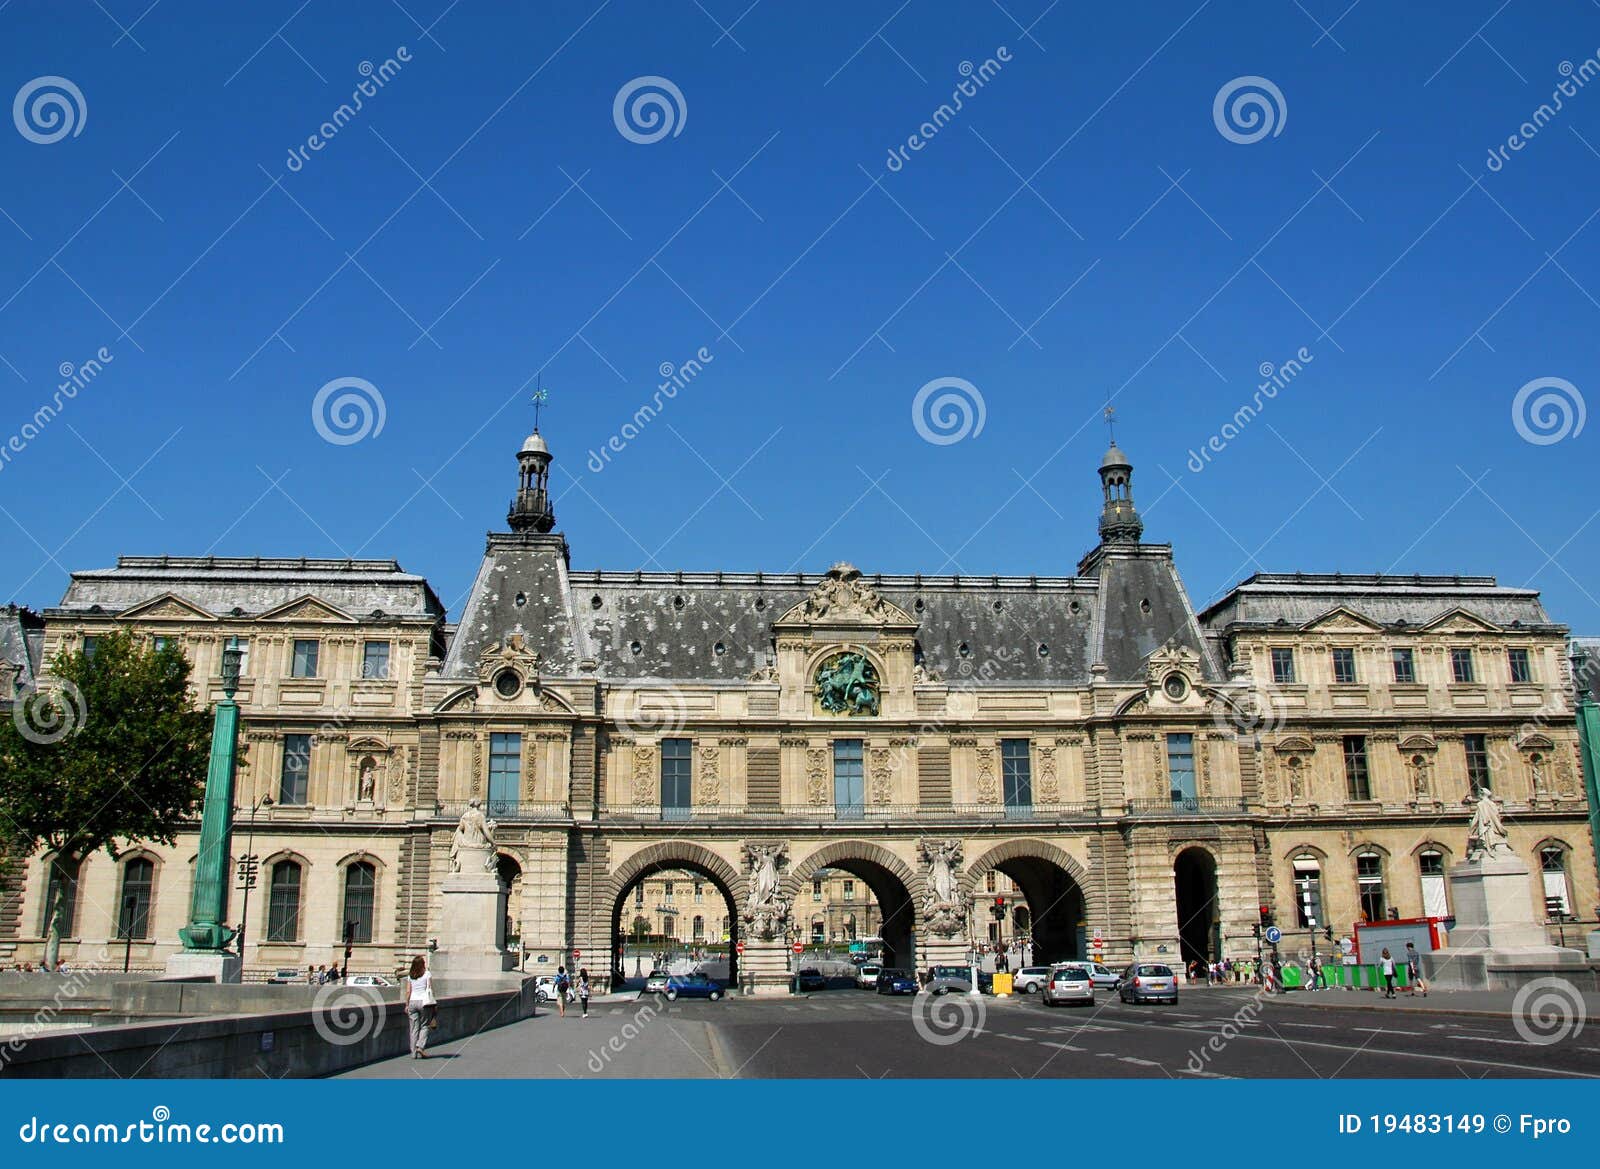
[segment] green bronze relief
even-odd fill
[[[879,714],[880,686],[876,669],[862,653],[850,651],[832,655],[821,663],[816,674],[814,692],[819,706],[827,713],[851,716]]]

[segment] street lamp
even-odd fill
[[[230,975],[225,955],[234,933],[222,923],[227,901],[227,866],[233,819],[239,721],[239,708],[235,700],[244,654],[239,646],[226,646],[222,657],[222,686],[225,698],[215,708],[189,922],[179,933],[186,953],[222,961],[216,968],[222,978]]]
[[[247,851],[236,861],[239,886],[243,893],[241,916],[237,939],[241,968],[241,978],[245,957],[246,933],[248,923],[248,907],[250,892],[257,884],[259,869],[259,858],[253,853],[253,841],[256,816],[263,807],[270,808],[275,804],[270,795],[263,795],[253,806],[250,813],[247,843]]]
[[[1589,656],[1574,639],[1570,644],[1574,709],[1577,723],[1591,837],[1596,856],[1600,858],[1600,709],[1591,696],[1587,680],[1592,671]]]

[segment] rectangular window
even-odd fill
[[[297,678],[316,678],[318,674],[320,643],[313,639],[296,639],[293,644],[291,676]]]
[[[1397,648],[1392,650],[1392,658],[1394,682],[1398,684],[1414,684],[1416,680],[1414,652],[1411,648]]]
[[[834,791],[836,815],[842,818],[859,818],[864,812],[864,778],[863,741],[854,739],[834,741],[833,748]]]
[[[391,644],[386,641],[366,641],[363,648],[362,679],[383,680],[389,678]]]
[[[1194,755],[1194,739],[1192,733],[1174,733],[1166,736],[1170,797],[1175,807],[1183,807],[1189,810],[1198,810]]]
[[[1558,848],[1544,848],[1540,853],[1542,880],[1547,917],[1559,918],[1568,916],[1570,912],[1569,892],[1563,851]]]
[[[1322,910],[1320,885],[1321,881],[1320,864],[1314,857],[1302,857],[1294,860],[1294,879],[1296,891],[1297,925],[1301,928],[1313,928],[1321,924]]]
[[[822,883],[821,879],[814,879],[812,883],[812,900],[815,902],[820,902],[823,896]]]
[[[302,806],[308,802],[309,788],[309,772],[312,738],[309,734],[286,734],[283,740],[283,755],[278,798],[279,805]]]
[[[85,659],[92,661],[96,654],[98,648],[99,636],[87,635],[82,638],[82,652]]]
[[[118,939],[147,940],[150,936],[150,914],[152,906],[154,866],[150,859],[136,858],[127,862],[123,872],[122,896],[119,904],[118,927]]]
[[[156,653],[160,653],[164,651],[173,644],[173,639],[165,635],[155,635],[152,639],[152,648]]]
[[[1450,654],[1453,680],[1457,683],[1475,683],[1475,674],[1472,649],[1464,647],[1451,648]]]
[[[687,819],[691,816],[692,740],[685,738],[662,739],[661,748],[661,806],[663,819]]]
[[[1283,647],[1276,647],[1271,650],[1271,662],[1273,682],[1277,684],[1293,684],[1296,680],[1294,653],[1293,648]]]
[[[1469,734],[1462,736],[1465,750],[1469,791],[1492,790],[1492,781],[1486,737],[1482,734]]]
[[[843,900],[852,902],[855,898],[855,889],[853,880],[843,880]]]
[[[1386,898],[1383,878],[1382,857],[1375,853],[1365,853],[1357,856],[1357,870],[1359,898],[1364,921],[1376,922],[1384,919],[1386,910]]]
[[[1348,798],[1353,801],[1367,801],[1371,799],[1370,778],[1365,736],[1352,735],[1343,737],[1343,750]]]
[[[1449,916],[1444,856],[1436,851],[1424,851],[1418,857],[1424,916],[1441,918]]]
[[[703,886],[698,882],[693,885],[693,892],[695,903],[703,903],[704,899]]]
[[[249,659],[250,643],[248,637],[226,637],[223,646],[224,651],[237,648],[240,652],[240,673],[242,677],[249,673]],[[219,660],[219,676],[222,668]]]
[[[1334,680],[1335,684],[1356,684],[1357,680],[1355,649],[1345,647],[1335,648],[1331,651]]]
[[[349,865],[345,872],[345,896],[343,938],[346,942],[356,944],[370,944],[374,938],[376,874],[375,867],[366,861]]]
[[[1030,741],[1025,739],[1006,739],[1001,741],[1003,797],[1008,816],[1016,817],[1030,815],[1032,807]]]
[[[1534,682],[1529,651],[1524,648],[1512,648],[1508,651],[1508,661],[1510,672],[1510,679],[1513,684],[1526,684]]]
[[[490,740],[487,816],[492,817],[514,815],[520,800],[522,769],[521,765],[522,735],[514,733],[491,733]]]
[[[300,864],[290,861],[281,861],[273,866],[269,883],[269,898],[266,940],[270,942],[294,943],[299,939],[299,920],[302,870]]]

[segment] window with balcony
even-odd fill
[[[1473,652],[1469,647],[1457,647],[1450,650],[1450,656],[1453,681],[1459,684],[1470,684],[1476,681]]]
[[[1529,684],[1534,681],[1529,650],[1525,648],[1512,648],[1507,650],[1510,681],[1514,684]]]
[[[835,740],[833,746],[833,770],[836,815],[842,818],[858,818],[864,813],[864,776],[863,741],[852,739],[848,740]]]
[[[491,733],[490,741],[487,815],[491,817],[514,815],[520,800],[522,772],[522,737],[520,733]]]
[[[1398,684],[1414,684],[1416,680],[1414,651],[1409,648],[1396,648],[1391,651],[1394,682]]]
[[[687,819],[691,816],[692,799],[691,790],[692,740],[685,738],[663,739],[661,746],[661,818],[670,820]]]
[[[1356,684],[1358,680],[1357,675],[1355,649],[1347,647],[1331,649],[1331,655],[1334,683],[1344,685]]]
[[[1343,752],[1348,798],[1353,801],[1367,801],[1371,799],[1370,777],[1365,736],[1354,735],[1343,738]]]
[[[1375,852],[1364,852],[1356,857],[1359,902],[1363,919],[1368,922],[1376,922],[1385,919],[1387,908],[1382,855]]]
[[[1486,737],[1484,734],[1465,734],[1463,738],[1466,761],[1469,792],[1485,791],[1492,790],[1492,777]]]
[[[1011,816],[1025,816],[1031,812],[1032,806],[1030,742],[1025,739],[1006,739],[1001,741],[1003,796],[1007,814]]]
[[[295,678],[316,678],[318,674],[320,649],[320,643],[313,639],[296,639],[293,643],[291,670],[291,676]]]
[[[1197,807],[1197,794],[1194,755],[1194,739],[1192,733],[1173,733],[1166,736],[1170,797],[1173,804],[1193,809]]]
[[[1271,666],[1273,683],[1282,685],[1296,683],[1296,675],[1294,649],[1287,647],[1276,647],[1271,650]]]
[[[303,806],[307,804],[309,795],[309,775],[312,738],[309,734],[286,734],[283,739],[283,753],[277,802],[285,806]]]

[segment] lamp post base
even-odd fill
[[[242,962],[239,956],[231,953],[216,951],[211,952],[185,951],[168,957],[166,965],[166,976],[170,979],[181,979],[191,981],[206,981],[224,984],[239,984],[242,979]]]

